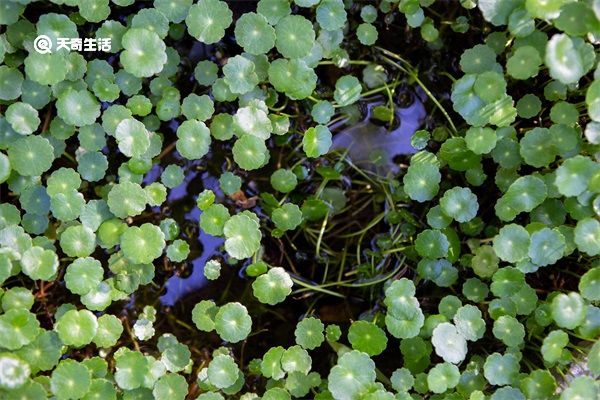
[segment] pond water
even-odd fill
[[[399,173],[399,165],[393,161],[398,155],[408,155],[416,152],[411,143],[412,134],[421,126],[426,116],[426,112],[423,103],[423,99],[418,92],[412,104],[405,108],[397,108],[395,113],[396,119],[400,122],[397,126],[390,130],[384,126],[374,123],[372,119],[373,108],[382,104],[382,100],[367,102],[366,117],[361,122],[345,128],[334,136],[332,149],[347,149],[349,156],[353,163],[363,168],[372,170],[385,177],[390,172],[394,174]]]
[[[365,101],[363,117],[359,122],[349,126],[342,121],[330,127],[334,133],[332,149],[346,149],[349,157],[354,164],[383,176],[399,173],[400,166],[393,160],[400,155],[409,155],[417,152],[411,145],[412,134],[423,124],[426,114],[424,104],[424,93],[416,92],[413,97],[414,101],[405,108],[395,108],[395,120],[399,121],[391,129],[373,120],[372,116],[373,108],[383,103],[383,97],[378,97]],[[212,258],[224,259],[224,254],[220,249],[223,243],[223,238],[211,236],[199,230],[193,245],[191,242],[192,254],[198,255],[183,267],[183,274],[176,273],[168,279],[165,285],[166,292],[159,298],[163,306],[173,306],[188,295],[194,294],[212,283],[204,277],[203,269],[206,262]],[[170,191],[167,202],[173,211],[173,217],[181,224],[183,220],[197,225],[201,212],[195,205],[195,195],[205,188],[215,191],[218,197],[223,197],[217,178],[207,171],[200,172],[194,171],[192,165],[186,175],[185,181]],[[157,164],[145,177],[145,183],[156,181],[160,175],[160,168]],[[261,172],[267,177],[269,172]],[[214,285],[221,285],[218,281]]]
[[[166,293],[161,298],[162,305],[173,306],[178,300],[210,283],[205,277],[203,273],[204,264],[214,256],[219,256],[223,253],[219,252],[219,248],[223,243],[223,239],[200,232],[198,239],[201,250],[201,256],[198,257],[191,261],[192,271],[190,275],[186,277],[182,277],[177,275],[172,276],[166,283]],[[199,215],[199,212],[194,214]]]

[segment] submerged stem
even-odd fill
[[[422,89],[430,99],[442,113],[445,117],[450,125],[453,136],[458,133],[458,131],[449,114],[433,94],[419,78],[415,68],[407,61],[398,55],[388,50],[378,47],[375,48],[385,54],[382,58],[384,61],[410,76]],[[399,64],[386,56],[391,57],[401,62],[404,66]]]

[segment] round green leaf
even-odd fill
[[[91,229],[83,225],[72,225],[64,230],[60,237],[60,244],[63,251],[66,254],[70,257],[86,257],[93,253],[93,252],[96,247],[96,236]]]
[[[565,238],[561,233],[554,229],[544,228],[535,232],[531,236],[528,255],[533,263],[540,266],[545,266],[553,264],[563,257],[566,246]]]
[[[486,327],[485,321],[483,320],[481,311],[476,307],[472,305],[466,305],[458,308],[453,318],[454,323],[457,330],[466,340],[473,341],[479,340],[484,336]]]
[[[294,333],[297,343],[304,348],[310,350],[317,348],[323,343],[324,339],[324,333],[323,335],[324,325],[318,318],[311,317],[307,317],[298,322]]]
[[[468,148],[476,154],[486,154],[491,152],[494,148],[496,144],[497,138],[496,132],[490,128],[484,128],[472,127],[467,130],[465,137],[465,141]]]
[[[548,42],[546,48],[545,63],[549,70],[551,77],[565,84],[576,83],[585,72],[582,58],[580,54],[577,50],[573,41],[567,34],[555,34]]]
[[[86,257],[77,259],[67,266],[65,277],[65,283],[68,289],[73,293],[83,295],[98,287],[104,276],[104,270],[99,261],[91,257]]]
[[[215,325],[214,320],[218,309],[213,300],[202,300],[193,307],[192,314],[192,320],[197,328],[202,331],[209,332],[215,329]]]
[[[219,236],[223,234],[223,229],[225,224],[230,218],[230,214],[226,207],[221,204],[212,204],[201,214],[200,219],[200,226],[203,231],[210,235]]]
[[[136,183],[126,181],[115,185],[114,185],[108,194],[107,203],[112,214],[120,218],[124,218],[128,216],[133,216],[141,214],[145,210],[148,199],[146,192],[140,185]]]
[[[223,232],[225,236],[225,249],[229,255],[237,259],[244,259],[252,256],[260,247],[261,235],[258,222],[247,215],[243,214],[239,214],[230,218],[223,226]]]
[[[561,293],[554,297],[551,304],[552,317],[557,325],[562,328],[570,329],[574,329],[583,323],[586,315],[587,306],[579,293],[572,292],[568,294]]]
[[[332,134],[326,126],[318,125],[316,127],[312,127],[307,130],[304,135],[302,141],[304,151],[308,157],[315,158],[325,154],[328,152],[332,144]]]
[[[315,33],[311,23],[305,17],[298,15],[289,15],[280,19],[275,28],[276,39],[275,44],[278,51],[286,58],[301,58],[307,56],[311,50],[313,46],[315,38]]]
[[[348,332],[348,339],[354,349],[360,351],[367,353],[370,356],[374,356],[382,353],[387,346],[387,338],[385,332],[376,325],[371,322],[358,320],[352,323]]]
[[[339,357],[336,365],[331,369],[327,379],[328,383],[328,388],[334,398],[345,399],[349,399],[360,398],[362,393],[365,393],[368,388],[374,383],[376,378],[375,363],[371,360],[367,354],[356,350],[352,350]]]
[[[444,359],[444,361],[455,364],[460,363],[466,357],[467,351],[467,344],[464,337],[454,325],[445,322],[440,324],[433,330],[432,343],[437,354]]]
[[[274,210],[272,214],[272,218],[273,222],[277,228],[283,231],[296,229],[302,222],[303,218],[303,215],[300,209],[296,204],[291,203],[287,203],[282,206]]]
[[[135,157],[140,158],[146,153],[150,146],[150,133],[146,128],[143,123],[131,118],[124,118],[116,127],[114,136],[117,140],[120,151],[128,157]]]
[[[498,318],[494,323],[493,328],[493,332],[494,336],[503,342],[506,346],[515,347],[523,343],[525,335],[525,330],[523,325],[518,320],[511,316],[503,315]]]
[[[369,23],[363,23],[358,26],[357,31],[357,36],[361,44],[368,46],[374,45],[378,38],[378,34],[377,30],[375,26]]]
[[[209,363],[208,370],[208,378],[212,384],[218,388],[225,388],[234,384],[238,377],[239,369],[232,357],[227,355],[218,355]]]
[[[515,355],[509,353],[503,355],[498,353],[494,353],[488,356],[484,364],[484,375],[490,384],[495,385],[509,385],[516,379],[519,372],[519,362]]]
[[[443,393],[450,389],[455,387],[459,383],[460,371],[456,365],[445,362],[447,363],[438,364],[429,371],[427,377],[427,383],[430,390],[435,393]]]
[[[190,160],[195,160],[201,158],[208,153],[211,141],[210,136],[210,131],[203,122],[194,120],[186,120],[177,128],[177,134],[178,140],[176,146],[179,153],[184,157]]]
[[[531,46],[523,46],[516,49],[516,51],[507,59],[507,73],[511,76],[516,79],[524,80],[533,77],[537,75],[542,61],[540,54],[537,49]]]
[[[259,137],[251,135],[244,135],[235,142],[232,150],[235,162],[242,168],[246,170],[253,170],[262,167],[268,159],[269,154],[264,140]]]
[[[441,231],[437,230],[426,229],[417,235],[415,242],[415,249],[420,256],[434,259],[437,258],[443,258],[448,254],[449,244],[447,237]]]
[[[403,180],[405,190],[411,199],[420,202],[424,202],[433,199],[439,190],[439,184],[441,180],[441,175],[438,166],[432,163],[419,163],[413,164],[411,163]]]
[[[296,175],[292,171],[288,169],[278,169],[271,175],[270,180],[271,186],[276,190],[283,193],[288,193],[295,189],[297,185],[298,180]]]
[[[28,135],[34,132],[38,127],[40,123],[40,120],[38,116],[38,111],[29,104],[20,102],[9,104],[5,111],[6,119],[11,125],[14,131],[22,135]]]
[[[26,383],[31,372],[29,365],[24,361],[15,355],[7,353],[2,353],[0,356],[0,367],[2,372],[0,374],[0,388],[9,390],[15,395],[19,392],[13,389],[22,388]],[[45,396],[45,391],[42,389],[40,396]],[[29,398],[26,394],[21,398]]]
[[[138,227],[133,226],[128,228],[122,233],[120,241],[121,249],[125,257],[135,264],[149,264],[161,255],[165,246],[164,234],[159,227],[149,223],[145,223]]]
[[[58,269],[59,263],[58,257],[54,251],[45,249],[38,246],[33,246],[24,252],[21,258],[21,265],[23,272],[31,278],[35,280],[39,279],[44,280],[52,280],[55,276]]]
[[[167,59],[166,46],[159,36],[154,32],[150,30],[141,28],[130,28],[123,36],[122,41],[122,45],[124,49],[120,56],[120,60],[125,70],[133,75],[137,77],[149,77],[162,71]]]
[[[16,350],[30,343],[38,336],[40,329],[40,325],[35,315],[23,308],[8,309],[4,314],[0,315],[0,333],[4,339],[2,345],[3,348],[10,350]]]
[[[58,98],[56,105],[58,116],[68,124],[78,126],[84,126],[93,124],[100,115],[100,105],[96,98],[89,91],[85,90],[77,91],[72,90],[68,91]]]
[[[233,15],[226,2],[218,0],[207,0],[195,4],[190,7],[188,15],[185,20],[188,31],[193,37],[206,44],[210,44],[215,43],[222,39],[225,33],[225,29],[231,24]]]
[[[184,400],[188,391],[188,385],[184,376],[173,373],[167,373],[158,379],[152,391],[152,394],[156,400]]]
[[[589,158],[581,155],[577,155],[564,161],[556,170],[555,184],[559,193],[565,196],[578,196],[586,190],[589,182],[595,171],[598,171],[599,169],[595,162]]]
[[[469,221],[475,217],[479,207],[476,195],[468,188],[455,187],[447,191],[446,191],[440,200],[440,205],[445,214],[453,218],[458,222],[465,222]]]
[[[275,43],[275,29],[270,26],[267,19],[263,15],[250,12],[243,15],[236,21],[235,34],[236,39],[246,52],[253,54],[264,54],[274,47]]]
[[[360,98],[362,91],[362,87],[359,80],[355,77],[351,75],[346,75],[341,77],[336,81],[334,94],[334,98],[340,106],[344,106],[352,104],[356,102]]]
[[[40,136],[27,136],[16,140],[8,147],[8,157],[12,169],[24,176],[39,176],[50,168],[54,160],[53,147],[47,139]]]
[[[98,318],[98,328],[93,340],[96,345],[100,347],[110,347],[115,345],[121,336],[123,331],[123,327],[120,319],[113,315],[108,314],[104,314]]]
[[[515,263],[524,260],[528,255],[530,240],[530,236],[526,229],[519,225],[514,224],[510,224],[501,228],[497,235],[493,238],[493,247],[497,256],[504,261]]]
[[[578,288],[580,292],[581,296],[591,301],[596,301],[600,299],[600,267],[594,267],[581,276]]]
[[[69,346],[80,347],[91,343],[98,330],[98,322],[96,316],[91,312],[87,310],[69,310],[58,319],[55,325],[55,328],[62,342]]]
[[[281,267],[270,268],[267,273],[258,276],[252,284],[254,296],[262,303],[273,305],[280,303],[291,293],[293,283],[288,273]]]
[[[231,92],[237,94],[244,94],[251,91],[258,84],[259,80],[255,70],[255,64],[250,60],[240,55],[228,59],[227,64],[223,67],[224,79],[225,83],[228,85]]]
[[[50,381],[50,389],[57,399],[80,399],[89,391],[91,383],[91,372],[84,364],[68,359],[67,359],[60,362],[52,374]]]
[[[233,343],[236,343],[246,339],[251,330],[252,325],[252,321],[245,306],[236,302],[232,302],[221,306],[215,316],[215,327],[216,331],[223,340]]]

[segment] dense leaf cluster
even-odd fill
[[[71,0],[42,3],[25,0],[5,0],[0,3],[0,203],[0,398],[125,399],[149,398],[164,399],[279,399],[594,399],[600,397],[600,257],[600,73],[597,46],[600,41],[600,2],[593,0],[460,0],[460,17],[439,17],[434,0],[387,0],[372,2],[329,0],[260,0],[248,11],[233,13],[232,4],[221,0],[156,0],[142,4],[129,0]],[[265,238],[293,242],[294,232],[317,228],[317,253],[327,221],[354,206],[341,189],[326,183],[341,181],[342,156],[325,163],[333,144],[335,122],[350,116],[363,96],[384,92],[391,99],[375,113],[381,121],[393,119],[392,97],[401,77],[421,86],[435,108],[444,115],[432,129],[415,131],[411,143],[417,151],[400,173],[386,175],[389,236],[377,239],[378,254],[404,255],[406,277],[397,270],[382,279],[310,283],[266,257]],[[243,263],[253,301],[264,311],[285,302],[293,292],[340,296],[334,288],[368,289],[373,307],[345,326],[323,323],[312,306],[294,328],[294,344],[269,347],[258,359],[245,360],[243,343],[259,329],[249,303],[204,299],[189,310],[190,330],[215,334],[222,344],[201,355],[173,333],[159,331],[157,309],[148,303],[131,323],[112,307],[132,298],[169,264],[188,260],[192,238],[160,209],[200,164],[211,161],[216,149],[225,149],[226,167],[215,186],[194,194],[202,234],[221,237],[227,260],[205,259],[203,274],[210,281],[223,280],[222,273]],[[406,32],[416,32],[432,52],[444,45],[443,29],[460,34],[484,28],[483,41],[462,52],[447,101],[437,99],[422,83],[418,70],[397,53],[372,47],[382,38],[393,15]],[[43,55],[32,47],[37,35],[47,35],[56,47],[58,37],[112,38],[112,51],[106,58],[62,49]],[[270,163],[277,167],[263,179],[270,186],[256,209],[245,195],[247,173],[264,170]],[[196,61],[181,52],[177,44],[187,41],[206,49],[238,48],[238,53]],[[53,286],[64,286],[71,300],[47,307],[45,293]],[[287,144],[300,155],[297,164],[273,160],[276,148]],[[563,379],[571,364],[585,358],[590,376]],[[334,354],[324,372],[313,368],[321,359],[327,348]],[[336,72],[328,90],[320,66],[334,66]],[[356,48],[372,56],[368,61],[350,59]],[[388,353],[394,360],[390,371],[377,368]],[[178,162],[163,162],[170,151]],[[318,188],[304,191],[314,178]],[[384,217],[365,227],[364,235]],[[565,275],[575,284],[560,284]]]

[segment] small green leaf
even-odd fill
[[[197,328],[202,331],[209,332],[215,329],[215,318],[218,308],[215,303],[211,300],[202,300],[193,307],[192,314],[192,320]]]
[[[525,336],[525,328],[518,320],[510,316],[505,315],[501,316],[494,322],[493,331],[494,336],[503,342],[506,346],[515,347],[522,344]]]
[[[479,340],[484,336],[486,327],[485,321],[483,320],[481,311],[476,307],[472,305],[466,305],[459,308],[454,315],[453,320],[457,330],[466,340],[473,341]]]
[[[355,77],[350,75],[346,75],[341,77],[336,81],[334,94],[334,98],[340,106],[346,106],[354,103],[360,98],[362,91],[362,87],[359,80]]]
[[[122,64],[126,71],[137,77],[149,77],[162,71],[167,59],[166,46],[159,36],[154,32],[150,30],[142,28],[131,28],[123,35],[122,44],[124,50],[121,54],[120,59]]]
[[[479,208],[477,197],[469,188],[455,187],[447,191],[446,191],[440,200],[440,205],[445,214],[453,218],[458,222],[465,222],[469,221],[475,217]]]
[[[553,264],[563,257],[566,247],[566,242],[564,236],[556,230],[544,228],[533,233],[531,237],[528,253],[528,255],[533,263],[540,266],[545,266]]]
[[[311,23],[307,19],[300,15],[289,15],[280,19],[275,28],[276,38],[275,44],[278,51],[286,58],[301,58],[308,55],[313,46],[315,38],[315,33]]]
[[[440,324],[433,330],[432,343],[435,349],[435,352],[447,362],[455,364],[460,363],[466,357],[467,351],[467,345],[464,337],[454,325],[445,322]]]
[[[96,316],[91,312],[87,310],[69,310],[57,320],[55,327],[61,341],[67,345],[78,347],[90,344],[97,332],[98,328],[98,322]]]
[[[239,369],[233,358],[227,355],[218,355],[208,364],[208,377],[211,383],[218,388],[222,389],[230,386],[234,384],[238,377]]]
[[[302,141],[304,151],[308,157],[315,158],[326,154],[329,150],[332,144],[332,134],[326,126],[318,125],[316,127],[312,127],[307,130],[304,135]]]
[[[200,215],[200,219],[199,223],[202,230],[210,235],[217,236],[221,236],[223,233],[223,229],[225,224],[230,218],[230,214],[226,207],[221,204],[212,204]]]
[[[300,209],[296,204],[290,203],[286,203],[279,208],[275,209],[272,214],[272,218],[273,222],[277,228],[283,231],[296,229],[302,222],[303,218],[303,215]]]
[[[323,335],[324,325],[319,319],[312,317],[307,317],[298,322],[294,334],[295,334],[296,342],[304,348],[310,350],[317,348],[323,343],[324,339],[324,333]]]
[[[252,284],[254,296],[262,303],[273,305],[280,303],[291,293],[293,283],[288,273],[281,267],[270,268],[267,273],[258,276]]]
[[[121,236],[121,249],[126,258],[136,264],[146,264],[150,263],[161,255],[166,244],[164,238],[164,233],[156,226],[149,223],[145,223],[138,227],[130,227],[126,229]]]
[[[509,353],[503,355],[498,353],[494,353],[487,357],[483,367],[484,371],[484,375],[490,384],[495,385],[509,385],[515,381],[519,372],[519,362],[515,355]]]
[[[339,357],[336,365],[331,369],[327,379],[328,383],[328,389],[335,398],[346,399],[361,398],[361,393],[365,393],[368,388],[374,383],[376,378],[375,363],[371,360],[367,354],[356,350],[352,350]]]
[[[66,359],[61,361],[53,372],[50,381],[50,388],[53,394],[59,399],[77,399],[82,398],[89,391],[91,383],[91,371],[83,364],[70,359]],[[66,388],[68,388],[68,392],[64,393]]]
[[[430,163],[411,163],[403,180],[405,190],[411,199],[420,202],[424,202],[433,199],[439,190],[439,184],[441,180],[441,176],[438,165]]]
[[[188,31],[193,37],[206,44],[210,44],[215,43],[222,39],[225,33],[225,29],[232,23],[233,14],[226,2],[218,0],[206,0],[195,4],[190,7],[188,15],[185,20]]]
[[[223,227],[223,232],[225,236],[225,249],[229,255],[237,259],[244,259],[252,256],[260,247],[261,235],[258,222],[244,214],[239,214],[229,218]]]
[[[552,317],[557,325],[562,328],[570,329],[574,329],[583,323],[586,315],[587,306],[581,295],[575,291],[568,294],[561,293],[554,297],[551,304]]]
[[[554,34],[547,44],[545,59],[546,64],[552,77],[565,84],[576,83],[582,77],[585,72],[582,59],[580,54],[576,48],[572,39],[567,34]]]
[[[420,256],[430,258],[442,258],[447,255],[449,247],[449,243],[447,238],[441,231],[437,230],[426,229],[417,235],[415,242],[415,249]]]
[[[269,24],[267,19],[263,15],[250,12],[242,15],[236,22],[235,33],[236,39],[246,52],[253,54],[264,54],[274,47],[275,43],[275,31]]]
[[[430,390],[435,393],[443,393],[450,389],[455,387],[459,382],[460,372],[457,366],[446,362],[447,363],[438,364],[429,371],[427,377],[427,383]]]
[[[215,280],[219,278],[221,269],[221,265],[219,261],[215,260],[210,260],[204,265],[203,272],[204,274],[207,279],[211,280]]]
[[[354,349],[360,351],[367,353],[370,356],[374,356],[382,353],[387,346],[387,338],[384,331],[376,325],[371,322],[358,320],[352,323],[348,332],[348,339]]]
[[[224,305],[219,308],[215,316],[215,327],[216,331],[223,340],[233,343],[236,343],[246,339],[251,330],[252,325],[252,321],[245,306],[236,302],[232,302]]]

